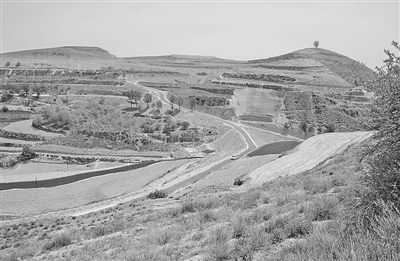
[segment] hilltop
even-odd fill
[[[332,51],[320,48],[306,48],[282,55],[266,59],[262,59],[249,61],[251,63],[259,63],[266,66],[274,66],[284,68],[297,67],[301,66],[302,67],[312,68],[325,67],[334,73],[338,75],[350,83],[356,85],[361,85],[361,83],[369,81],[374,78],[374,71],[363,64],[348,57]]]
[[[64,47],[49,48],[29,50],[20,51],[5,53],[1,54],[2,58],[4,59],[8,58],[37,59],[83,59],[81,60],[90,59],[114,59],[117,57],[111,54],[107,51],[103,49],[98,47],[80,46],[62,46]]]

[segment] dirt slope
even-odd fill
[[[302,143],[295,152],[286,156],[280,158],[257,169],[248,175],[251,179],[251,182],[255,184],[260,184],[281,176],[286,176],[293,175],[312,168],[327,159],[343,151],[350,145],[354,143],[359,142],[369,137],[372,134],[369,132],[351,132],[347,133],[331,133],[318,135],[311,138]]]

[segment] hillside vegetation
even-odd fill
[[[148,57],[137,59],[119,59],[114,65],[117,69],[132,68],[126,76],[127,81],[140,81],[164,91],[167,95],[180,94],[184,98],[182,105],[213,114],[226,115],[249,125],[285,134],[295,133],[295,129],[303,131],[297,135],[305,139],[323,132],[348,131],[368,129],[374,131],[370,138],[338,150],[337,155],[328,155],[325,161],[300,173],[276,174],[273,179],[261,184],[254,184],[245,179],[240,159],[224,166],[224,172],[234,167],[240,176],[232,183],[207,181],[188,185],[181,190],[172,192],[156,190],[149,191],[148,198],[125,203],[90,213],[84,212],[71,216],[55,213],[16,219],[2,215],[0,260],[122,260],[126,261],[169,260],[211,261],[216,260],[282,260],[286,261],[309,260],[400,260],[400,159],[399,107],[400,61],[397,53],[386,51],[388,57],[373,83],[363,86],[373,76],[369,69],[347,57],[325,50],[316,48],[302,50],[274,58],[245,62],[187,56]],[[89,102],[62,102],[45,108],[39,125],[57,127],[61,118],[63,130],[85,136],[86,129],[106,135],[108,131],[142,132],[146,129],[166,128],[171,142],[173,132],[193,132],[211,135],[209,143],[216,137],[223,137],[214,146],[234,151],[240,147],[238,134],[232,131],[223,136],[223,131],[212,129],[213,120],[200,118],[196,130],[173,128],[182,117],[195,117],[195,113],[182,111],[173,117],[168,114],[158,118],[150,113],[143,117],[129,113],[138,109],[129,108],[123,113],[117,113],[116,106],[100,98]],[[296,153],[297,149],[264,159],[261,164],[282,162]],[[111,196],[120,193],[103,182],[98,190],[91,182],[96,199],[103,196],[106,190]],[[255,93],[264,95],[271,104],[265,105],[262,101],[250,102]],[[182,167],[174,166],[172,170],[155,174],[160,177],[178,171]],[[79,144],[92,140],[72,137]],[[306,145],[322,138],[322,135],[304,142]],[[134,186],[128,183],[120,184],[127,191]],[[327,146],[339,146],[333,138]],[[299,150],[307,164],[307,152]],[[229,95],[243,95],[239,98],[230,99]],[[213,99],[224,102],[206,103]],[[400,46],[394,42],[395,49],[400,51]],[[188,161],[183,167],[194,166]],[[289,168],[293,162],[284,162]],[[340,136],[334,133],[328,137]],[[147,180],[150,176],[142,173]]]

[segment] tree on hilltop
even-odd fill
[[[319,41],[314,41],[313,46],[315,46],[315,48],[318,48],[319,46]]]

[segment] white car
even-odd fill
[[[238,157],[238,155],[232,155],[231,158],[231,160],[236,160]]]

